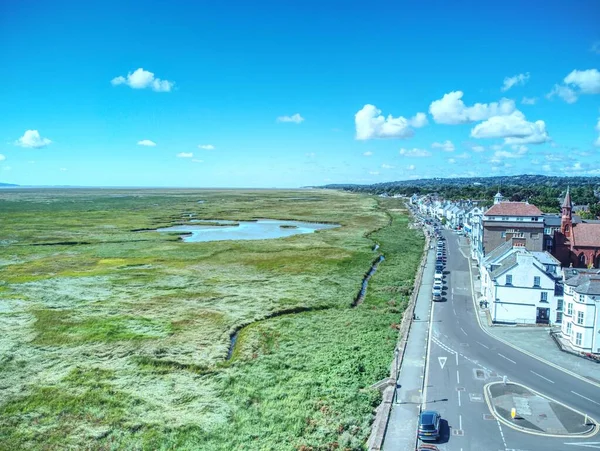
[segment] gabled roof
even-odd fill
[[[501,202],[494,205],[483,214],[487,216],[541,216],[542,213],[535,205],[524,202]]]
[[[557,214],[543,214],[543,218],[544,224],[548,227],[560,227],[561,225],[561,216]]]
[[[493,270],[490,274],[491,279],[495,279],[499,276],[506,272],[513,267],[517,266],[517,254],[515,253],[502,260],[501,264],[497,268]]]
[[[540,252],[542,251],[531,251],[531,252],[536,259],[541,263],[545,265],[552,265],[559,266],[561,262],[556,259],[556,258],[546,251]]]
[[[600,224],[596,223],[579,223],[572,226],[573,236],[572,241],[574,246],[583,246],[600,247]]]
[[[600,295],[600,274],[592,274],[588,272],[588,273],[577,274],[572,277],[568,278],[564,283],[574,288],[577,293],[591,295]],[[566,276],[570,273],[565,271]],[[572,271],[571,274],[575,274],[575,271]]]
[[[493,261],[500,257],[507,252],[513,248],[512,238],[511,240],[507,241],[494,249],[485,256],[484,263],[488,263]]]

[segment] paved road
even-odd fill
[[[540,437],[516,431],[501,424],[488,415],[489,411],[483,397],[483,387],[486,383],[506,378],[525,385],[560,402],[600,420],[600,388],[565,373],[494,339],[485,333],[478,325],[472,294],[472,285],[468,247],[459,248],[457,236],[449,232],[444,232],[447,242],[448,261],[445,288],[445,302],[433,303],[431,315],[430,353],[427,363],[423,408],[438,410],[446,421],[439,447],[446,450],[537,450],[600,449],[600,434],[589,439]]]

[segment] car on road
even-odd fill
[[[432,290],[432,300],[435,301],[441,301],[442,297],[442,292],[441,287],[433,287]]]
[[[438,281],[438,279],[441,283],[443,279],[443,272],[441,271],[436,271],[434,275],[434,281]]]
[[[440,422],[441,418],[440,414],[436,411],[432,411],[426,410],[421,413],[419,419],[418,434],[418,438],[424,441],[429,441],[427,440],[435,441],[440,438]]]

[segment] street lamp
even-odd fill
[[[398,372],[399,360],[399,355],[400,351],[398,347],[396,347],[394,351],[395,360],[394,367],[394,398],[392,404],[396,403],[397,399],[398,380],[399,376]]]

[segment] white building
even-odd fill
[[[600,354],[600,273],[598,269],[589,270],[566,268],[564,272],[564,302],[565,308],[561,330],[562,337],[577,351],[589,353]]]
[[[498,323],[521,324],[553,324],[562,322],[562,286],[560,282],[560,262],[546,252],[532,252],[525,249],[523,240],[512,239],[492,251],[483,261],[481,268],[481,279],[482,295],[487,302],[493,322]]]

